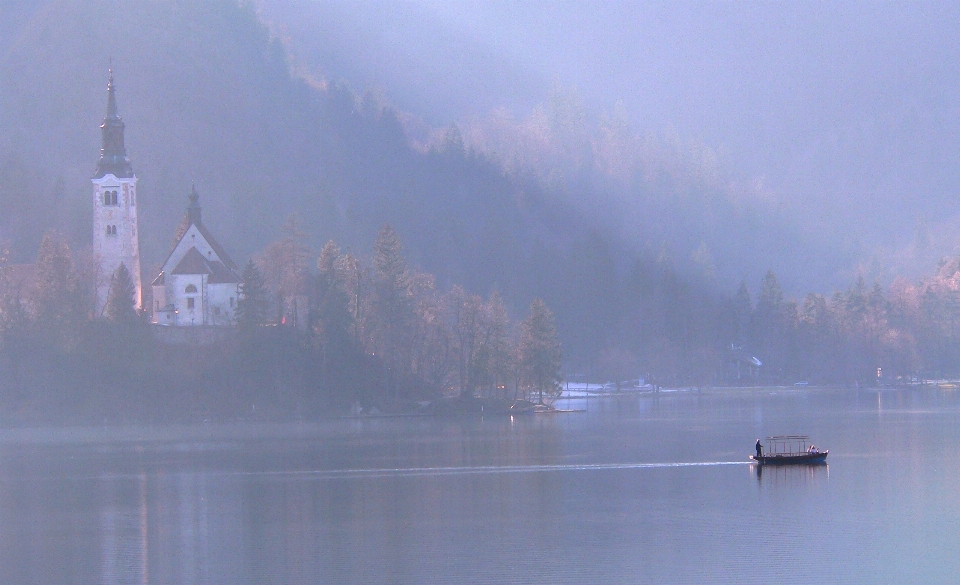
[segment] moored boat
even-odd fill
[[[765,446],[760,444],[758,439],[758,454],[749,457],[760,464],[780,465],[797,464],[818,464],[825,463],[830,450],[821,450],[809,442],[809,436],[793,435],[775,436],[767,437]]]

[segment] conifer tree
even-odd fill
[[[510,322],[502,298],[496,290],[491,295],[487,303],[489,314],[489,337],[486,345],[489,362],[489,380],[495,388],[503,391],[498,393],[502,399],[506,397],[506,384],[513,366],[511,342],[508,337]]]
[[[137,318],[136,303],[136,288],[130,272],[122,262],[112,276],[109,292],[105,308],[105,314],[112,322],[128,324],[135,322]]]
[[[254,330],[265,322],[267,311],[267,292],[264,277],[253,260],[249,260],[244,269],[241,277],[243,281],[240,285],[240,291],[235,314],[236,323],[240,330],[248,332]]]
[[[27,322],[27,316],[20,289],[20,284],[13,281],[9,259],[9,250],[4,246],[0,252],[0,334],[5,338],[11,334],[15,335],[21,333]]]
[[[482,301],[478,296],[469,294],[460,286],[456,284],[447,296],[447,303],[450,316],[450,323],[456,344],[458,381],[458,385],[461,395],[471,396],[477,383],[479,341],[482,315],[481,310]]]
[[[48,341],[65,347],[70,345],[77,335],[79,325],[86,317],[69,247],[63,237],[55,232],[49,232],[44,235],[37,254],[36,273],[36,296],[34,304],[37,322],[40,329]]]
[[[538,403],[542,404],[544,391],[554,392],[561,381],[560,371],[562,355],[553,314],[541,299],[537,298],[531,303],[529,316],[521,323],[521,331],[519,345],[519,357],[525,381],[538,393]]]
[[[741,345],[747,342],[752,331],[751,324],[751,317],[753,309],[749,291],[748,290],[745,281],[741,281],[740,285],[735,298],[734,303],[736,334],[736,342]]]
[[[402,252],[402,244],[398,235],[389,224],[384,224],[379,231],[374,244],[374,255],[373,262],[378,293],[383,297],[385,302],[401,303],[408,296],[409,278],[407,267]]]
[[[388,375],[387,386],[397,397],[399,390],[399,378],[408,368],[404,358],[409,348],[408,340],[412,328],[414,315],[412,298],[410,292],[410,276],[402,252],[402,245],[398,234],[386,223],[380,230],[374,243],[373,272],[372,319],[375,351],[381,355],[387,368]]]
[[[781,287],[775,274],[772,270],[768,270],[762,280],[754,312],[754,322],[755,342],[762,353],[761,358],[764,362],[763,369],[767,372],[767,376],[781,377],[787,358],[787,340],[788,330],[787,308]]]
[[[347,292],[346,279],[345,259],[336,243],[331,240],[323,248],[317,262],[319,273],[315,281],[315,299],[313,332],[319,343],[322,354],[324,374],[328,372],[333,362],[346,359],[351,343],[350,333],[353,323],[353,316],[350,310],[350,298]]]
[[[509,322],[504,305],[497,291],[494,291],[488,300],[484,301],[478,297],[471,296],[472,301],[476,304],[475,335],[473,342],[473,350],[469,365],[470,388],[478,388],[485,389],[485,395],[505,398],[506,381],[510,376],[511,361],[510,357],[511,347],[507,337]]]

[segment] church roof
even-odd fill
[[[208,262],[196,248],[197,247],[191,247],[184,257],[170,273],[177,275],[192,274],[211,274],[212,272]]]
[[[212,272],[208,279],[208,283],[212,284],[225,283],[240,283],[243,281],[236,272],[225,265],[224,263],[216,261],[208,262]]]
[[[235,271],[237,267],[221,244],[217,241],[207,228],[201,223],[194,223],[190,221],[189,213],[184,215],[179,225],[176,233],[173,245],[163,265],[165,265],[191,226],[195,226],[200,233],[224,264],[231,269]]]
[[[195,247],[191,247],[184,257],[170,273],[176,275],[193,275],[197,274],[208,275],[208,284],[233,283],[241,283],[241,279],[236,272],[221,262],[205,258]]]
[[[198,201],[199,197],[194,186],[189,196],[190,203],[187,210],[180,222],[177,229],[172,248],[161,266],[166,266],[191,227],[195,227],[206,242],[219,258],[220,262],[212,261],[223,266],[226,272],[221,271],[217,277],[222,282],[242,282],[238,275],[237,267],[223,247],[203,224],[201,220],[200,207]],[[216,269],[208,266],[209,272],[185,272],[192,274],[202,273],[214,275]],[[172,272],[176,274],[186,257],[185,256]],[[197,250],[197,254],[206,262],[212,262],[204,257]],[[163,284],[161,280],[158,284]]]
[[[187,211],[182,218],[178,225],[171,251],[164,263],[165,265],[191,226],[195,226],[223,263],[232,270],[236,271],[237,267],[223,247],[201,221],[201,210],[198,202],[199,196],[194,185],[189,196],[189,203]]]
[[[219,257],[224,264],[231,269],[236,270],[236,266],[225,250],[220,244],[206,228],[203,224],[196,224],[196,226],[211,247]]]

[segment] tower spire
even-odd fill
[[[118,113],[116,98],[116,89],[114,83],[112,65],[112,59],[109,71],[107,92],[108,96],[106,113],[101,128],[101,154],[95,178],[100,178],[109,173],[119,178],[128,178],[133,176],[132,166],[127,158],[124,141],[124,124]]]
[[[191,191],[188,197],[190,202],[188,205],[188,216],[191,224],[200,225],[201,223],[201,208],[199,204],[199,195],[195,187],[195,183],[192,182]]]
[[[119,118],[117,108],[112,66],[108,70],[109,74],[108,85],[108,101],[106,114],[106,118]]]

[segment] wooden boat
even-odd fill
[[[752,455],[750,458],[760,464],[775,465],[804,464],[824,464],[830,450],[821,450],[809,443],[809,436],[789,435],[766,437],[767,444],[763,445],[762,456]]]

